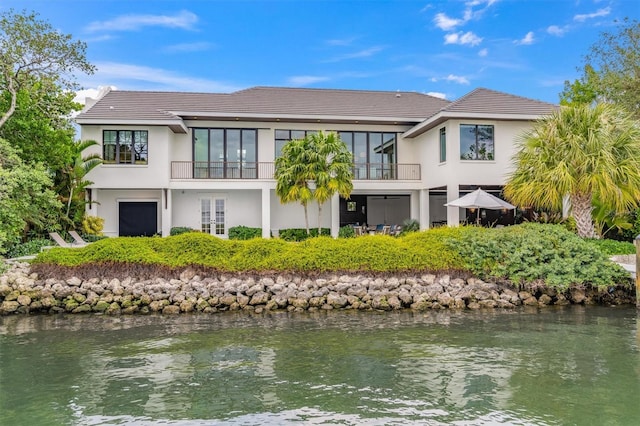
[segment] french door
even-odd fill
[[[227,238],[226,213],[226,198],[220,197],[204,197],[200,199],[201,232],[208,233],[223,238]]]

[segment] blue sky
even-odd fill
[[[296,87],[414,91],[455,99],[479,86],[556,103],[564,81],[577,78],[582,59],[601,32],[615,30],[615,21],[625,17],[640,19],[640,0],[459,0],[443,1],[385,0],[319,1],[198,0],[186,1],[160,0],[1,0],[0,11],[10,9],[36,11],[56,28],[88,43],[88,58],[99,70],[92,76],[77,76],[87,94],[95,94],[100,87],[111,86],[124,90],[147,90],[228,92],[258,85]]]

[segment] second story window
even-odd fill
[[[494,125],[474,125],[462,124],[460,127],[460,160],[494,160]]]
[[[354,158],[354,179],[394,179],[397,160],[396,133],[366,132],[338,131],[341,139],[347,146]]]
[[[439,132],[439,157],[440,163],[442,163],[446,162],[446,128],[441,128]]]
[[[103,130],[103,164],[148,164],[148,131],[114,130]]]
[[[306,130],[293,130],[275,129],[275,159],[281,156],[283,146],[288,142],[292,140],[297,140],[304,139],[308,134],[312,134],[318,131]]]

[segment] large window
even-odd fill
[[[341,139],[346,145],[354,158],[354,179],[391,179],[395,178],[397,158],[396,157],[396,133],[368,132],[359,132],[341,131],[338,132]]]
[[[460,158],[463,160],[494,160],[494,125],[474,125],[462,124],[460,127]]]
[[[282,149],[286,143],[292,140],[296,140],[303,139],[309,134],[318,133],[314,130],[293,130],[275,129],[275,158],[281,157]]]
[[[103,130],[103,163],[108,164],[148,164],[148,131],[117,130]]]
[[[440,129],[439,134],[439,159],[441,163],[447,162],[446,161],[446,127],[445,129],[444,127]]]
[[[257,178],[257,129],[218,129],[196,128],[193,131],[193,144],[194,178],[225,178],[229,179],[244,178]]]

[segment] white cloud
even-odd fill
[[[530,30],[522,39],[514,41],[514,43],[521,45],[529,45],[533,44],[535,40],[534,37],[534,33]]]
[[[459,84],[463,84],[467,85],[470,84],[469,80],[465,77],[461,76],[457,76],[452,74],[449,74],[444,80],[451,82],[454,82]]]
[[[560,27],[556,25],[551,25],[546,30],[549,34],[560,37],[563,36],[568,29],[568,27]]]
[[[446,99],[446,95],[445,93],[437,92],[427,92],[426,94],[430,96],[436,97],[437,98]]]
[[[579,22],[583,22],[589,19],[606,16],[610,14],[611,10],[610,6],[605,8],[601,9],[600,9],[593,13],[587,14],[579,14],[574,16],[574,20]]]
[[[488,54],[488,49],[484,48],[485,49],[481,49],[478,53],[478,56],[482,57],[486,57]]]
[[[89,32],[106,31],[136,31],[140,30],[144,27],[155,26],[170,28],[192,29],[198,20],[197,14],[187,11],[182,11],[175,15],[123,15],[107,21],[96,21],[89,23],[85,30]]]
[[[338,39],[334,39],[326,40],[325,44],[332,46],[348,46],[352,44],[356,39],[356,37],[352,37],[350,38]]]
[[[330,78],[325,76],[293,76],[287,79],[288,84],[295,87],[307,86],[316,83],[330,80]]]
[[[76,95],[72,101],[85,105],[87,98],[99,99],[103,96],[110,90],[117,90],[116,86],[98,86],[97,88],[93,88],[80,90],[76,92]]]
[[[168,52],[192,52],[209,50],[213,45],[207,42],[195,42],[193,43],[184,43],[167,46],[164,50]]]
[[[458,33],[451,33],[444,36],[445,44],[455,44],[475,46],[481,43],[483,39],[479,37],[472,32],[464,33],[460,32]]]
[[[132,88],[142,90],[159,90],[168,91],[231,92],[241,89],[242,87],[235,85],[207,79],[197,78],[162,69],[128,64],[109,62],[95,63],[98,72],[87,78],[89,83],[82,83],[87,86],[114,84],[122,88]]]
[[[383,46],[375,46],[370,48],[365,49],[355,52],[338,56],[324,61],[325,62],[338,62],[344,60],[363,58],[370,57],[381,51],[386,48]]]
[[[448,31],[460,25],[464,24],[465,20],[450,18],[443,13],[439,13],[434,16],[434,21],[437,27],[445,31]]]

